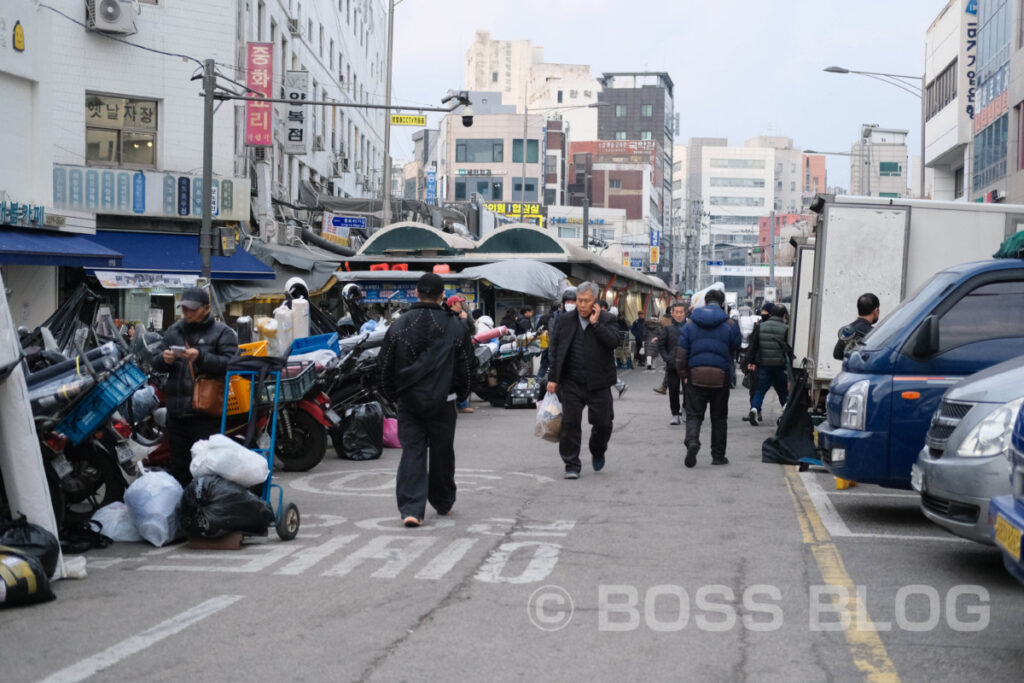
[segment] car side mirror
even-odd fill
[[[940,348],[939,329],[939,321],[937,316],[932,315],[927,317],[917,331],[913,347],[913,355],[916,357],[931,357],[938,353]]]

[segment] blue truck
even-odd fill
[[[824,463],[836,477],[895,488],[911,489],[911,469],[921,448],[932,417],[945,391],[967,376],[1024,353],[1024,258],[1001,258],[960,264],[941,270],[924,283],[918,291],[886,314],[872,332],[847,356],[838,375],[832,380],[827,397],[827,420],[817,428]]]

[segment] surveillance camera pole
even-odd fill
[[[215,61],[211,59],[206,59],[203,66],[204,110],[203,158],[202,189],[202,217],[200,235],[201,277],[208,281],[211,277],[212,233],[212,168],[213,146],[214,90],[216,81],[215,68]]]

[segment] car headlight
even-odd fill
[[[841,414],[841,427],[851,429],[863,431],[865,429],[867,402],[870,386],[870,380],[861,380],[852,385],[843,398]]]
[[[1013,424],[1020,408],[1024,403],[1024,396],[1001,406],[991,413],[972,429],[957,450],[958,455],[964,457],[982,457],[998,455],[1009,452]]]

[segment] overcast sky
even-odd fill
[[[447,89],[464,87],[465,55],[477,29],[489,30],[493,40],[528,40],[544,48],[545,62],[589,64],[595,77],[605,71],[668,71],[675,84],[675,107],[681,118],[677,143],[692,137],[726,137],[733,146],[759,134],[791,136],[799,149],[848,152],[863,122],[909,130],[911,156],[920,153],[920,99],[896,88],[864,76],[823,73],[824,66],[836,65],[859,70],[913,75],[923,73],[925,32],[946,3],[939,0],[796,0],[786,3],[775,0],[476,0],[403,0],[395,10],[394,95],[396,103],[438,104]],[[394,127],[392,131],[392,152],[399,161],[412,158],[411,128]],[[833,156],[828,161],[828,184],[849,187],[849,157]]]

